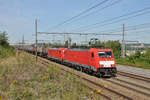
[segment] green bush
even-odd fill
[[[134,54],[134,59],[137,59],[141,57],[141,53],[142,52],[138,51]]]
[[[147,50],[146,53],[145,52],[143,56],[146,58],[150,58],[150,50]]]
[[[0,33],[0,58],[4,58],[7,57],[12,56],[16,53],[15,52],[14,48],[10,47],[8,42],[8,38],[6,32],[2,32],[4,33]]]
[[[5,58],[10,56],[14,56],[15,55],[15,51],[14,48],[10,47],[5,48],[5,47],[0,46],[0,58]]]
[[[118,58],[116,59],[116,63],[125,65],[129,65],[137,67],[145,68],[150,69],[150,51],[149,49],[146,53],[142,54],[140,53],[142,52],[138,51],[134,54],[129,56],[127,56],[124,58]]]
[[[0,46],[7,47],[9,46],[8,39],[6,32],[2,32],[4,33],[0,33]]]

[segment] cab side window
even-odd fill
[[[92,51],[91,56],[93,59],[94,57],[94,53]]]

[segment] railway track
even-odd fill
[[[113,79],[127,84],[138,87],[142,89],[144,89],[150,91],[150,88],[140,85],[130,82],[122,80],[117,78],[113,78]],[[149,94],[149,96],[150,96],[150,95]]]
[[[139,75],[137,75],[125,72],[119,71],[117,71],[117,74],[123,76],[127,77],[132,78],[143,81],[150,83],[150,78],[141,76]]]
[[[131,91],[131,90],[135,92],[138,93],[148,97],[150,98],[150,93],[149,92],[144,92],[143,89],[147,91],[150,91],[150,88],[144,87],[144,86],[138,85],[133,83],[135,83],[127,82],[127,81],[123,81],[124,80],[116,79],[116,78],[113,79],[112,80],[105,80],[109,82],[115,84],[122,87],[125,88]],[[129,84],[130,86],[125,85],[124,83]],[[137,87],[140,88],[140,89],[136,89]],[[123,82],[123,84],[119,82]],[[116,80],[114,81],[114,80]],[[140,89],[142,89],[140,90]],[[142,91],[141,91],[142,90]]]
[[[64,72],[70,73],[75,75],[79,78],[81,78],[84,82],[82,83],[86,83],[83,85],[85,85],[89,88],[93,90],[93,91],[97,91],[97,89],[102,89],[100,90],[104,92],[100,94],[101,96],[108,100],[113,100],[115,96],[116,99],[114,100],[134,100],[126,95],[122,94],[118,91],[111,89],[110,89],[99,83],[95,82],[92,80],[88,79],[88,77],[86,76],[82,76],[81,73],[83,72],[77,71],[76,70],[72,72],[72,68],[71,70],[66,70],[61,66],[64,66],[59,64],[52,62],[51,63],[56,64],[58,65],[56,66],[60,66],[61,70],[66,71]],[[43,64],[47,66],[49,65],[47,64],[50,64],[50,62],[42,58],[40,58],[40,61],[42,61],[42,65]],[[91,84],[90,85],[86,85],[87,84]],[[97,88],[94,88],[95,87]]]

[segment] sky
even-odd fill
[[[101,9],[107,5],[111,4],[113,2],[118,1],[116,0],[108,0],[103,4],[93,9],[79,17],[69,22],[59,26],[60,27],[54,27],[63,21],[67,20],[72,17],[77,15],[87,9],[105,0],[0,0],[0,30],[1,32],[6,31],[8,34],[9,42],[12,43],[21,42],[22,38],[24,34],[25,42],[30,43],[34,41],[35,27],[34,22],[36,18],[38,22],[38,32],[73,32],[87,33],[85,32],[92,33],[97,33],[105,30],[106,31],[111,29],[122,28],[122,25],[125,24],[125,27],[137,25],[146,23],[150,23],[150,17],[149,19],[150,13],[150,9],[149,9],[147,14],[143,14],[139,16],[137,16],[133,18],[128,18],[125,20],[119,21],[116,23],[109,23],[103,26],[103,23],[98,25],[94,28],[94,26],[84,27],[85,26],[99,22],[103,22],[103,21],[111,19],[115,17],[123,15],[127,13],[133,12],[150,6],[150,0],[118,0],[120,2],[117,2],[113,5],[104,9]],[[120,36],[113,36],[115,35],[109,36],[97,36],[93,35],[87,36],[78,36],[72,35],[74,36],[54,35],[46,35],[42,34],[44,35],[38,35],[38,39],[39,39],[52,42],[62,42],[69,37],[71,37],[73,42],[79,41],[77,42],[82,42],[88,40],[90,40],[90,38],[97,38],[104,41],[107,40],[120,40],[123,38]],[[146,28],[147,29],[142,29],[141,28],[142,32],[138,32],[138,30],[130,31],[129,33],[127,30],[125,39],[128,40],[138,41],[142,43],[150,43],[150,29]]]

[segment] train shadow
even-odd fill
[[[95,77],[103,79],[109,79],[117,77],[118,76],[113,76],[109,75],[111,76],[104,76],[98,77],[100,76],[95,76]]]
[[[103,76],[100,78],[105,79],[109,79],[113,77],[111,76]]]

